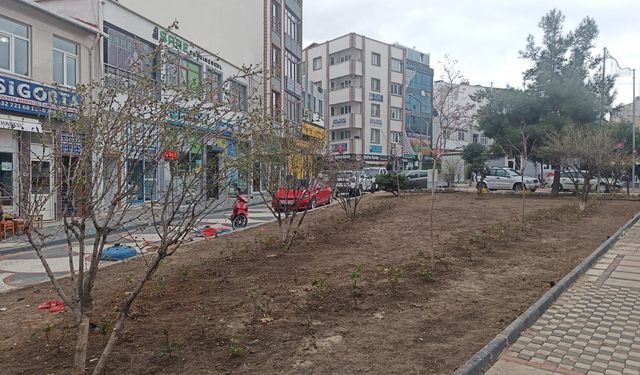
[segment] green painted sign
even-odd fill
[[[191,45],[187,42],[164,30],[160,30],[159,36],[159,40],[166,44],[175,48],[180,51],[188,53]]]

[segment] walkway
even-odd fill
[[[588,374],[619,374],[640,375],[640,221],[634,225],[572,286],[540,317],[534,325],[524,332],[517,342],[506,350],[495,365],[488,371],[486,375],[538,375],[561,374],[569,375]]]

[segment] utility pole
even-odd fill
[[[605,70],[607,54],[607,49],[605,46],[603,49],[602,76],[601,83],[601,94],[600,92],[601,98],[600,97],[601,104],[601,108],[600,125],[602,126],[604,118],[604,106],[605,84]]]
[[[635,134],[636,130],[636,96],[635,91],[636,87],[636,83],[635,74],[636,70],[635,67],[632,71],[633,82],[632,115],[632,158],[633,162],[632,169],[632,185],[634,189],[636,186],[635,178],[636,158],[636,138]]]

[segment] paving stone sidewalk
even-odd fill
[[[640,222],[629,228],[617,242],[572,286],[510,347],[504,352],[496,364],[488,371],[487,375],[537,375],[560,374],[570,375],[589,374],[619,374],[640,375]]]

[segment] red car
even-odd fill
[[[324,184],[319,181],[313,181],[308,184],[299,184],[299,188],[282,187],[277,191],[276,196],[272,201],[272,207],[277,211],[303,210],[308,209],[312,209],[322,205],[330,204],[333,196],[333,190],[328,184]]]

